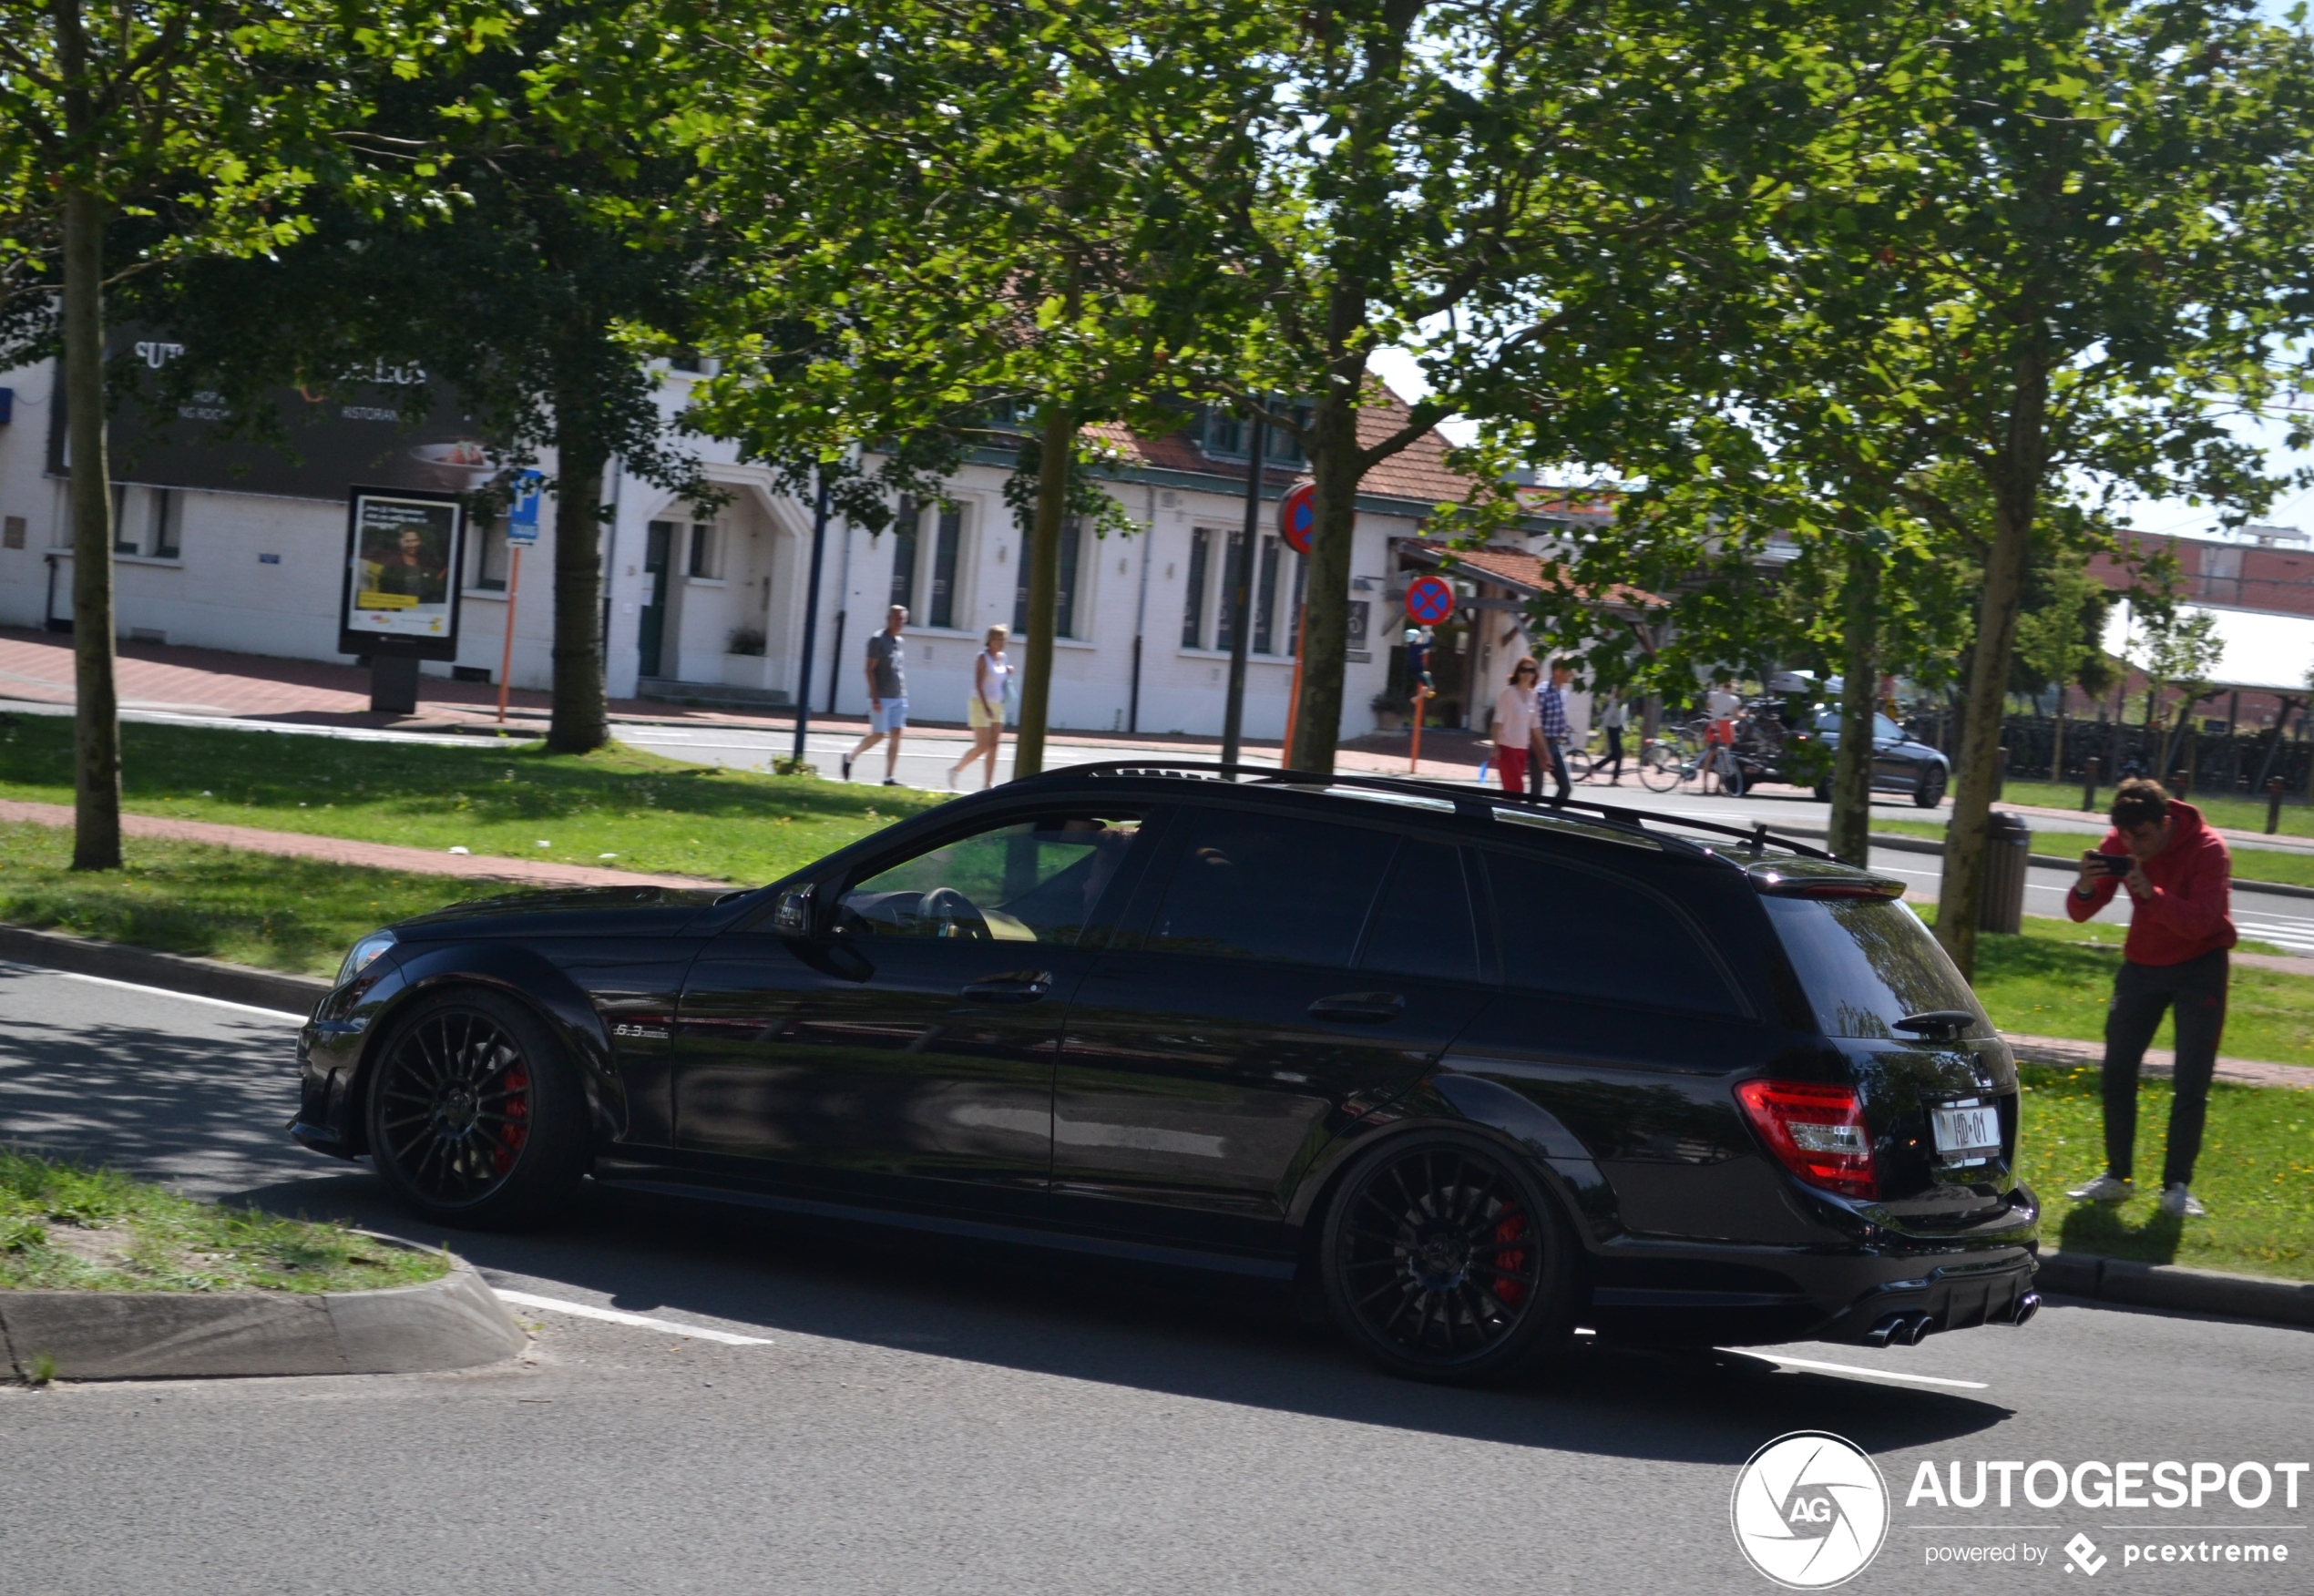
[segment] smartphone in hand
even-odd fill
[[[2094,866],[2104,874],[2117,878],[2125,877],[2136,863],[2132,856],[2110,854],[2093,850],[2084,853],[2083,856],[2084,863]]]

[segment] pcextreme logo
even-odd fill
[[[1885,1481],[1869,1456],[1848,1440],[1827,1432],[1799,1431],[1776,1437],[1759,1448],[1740,1470],[1731,1499],[1731,1527],[1739,1548],[1759,1573],[1778,1585],[1796,1590],[1819,1590],[1839,1585],[1869,1567],[1883,1545],[1889,1524],[1889,1494]]]

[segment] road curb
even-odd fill
[[[467,1368],[505,1360],[524,1349],[527,1339],[486,1284],[462,1260],[446,1275],[417,1285],[341,1294],[0,1291],[0,1341],[18,1378],[33,1378],[36,1362],[54,1366],[40,1371],[57,1378],[87,1380],[422,1373]]]
[[[2314,1327],[2314,1282],[2297,1282],[2066,1252],[2044,1252],[2039,1255],[2036,1285],[2053,1294],[2125,1305],[2198,1313],[2229,1319],[2263,1321]]]
[[[255,969],[216,960],[149,950],[69,934],[0,924],[0,958],[305,1016],[333,987],[322,978]]]

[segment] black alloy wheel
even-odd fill
[[[1926,765],[1917,779],[1912,799],[1917,807],[1932,809],[1938,806],[1945,794],[1947,784],[1947,768],[1941,762]]]
[[[529,1012],[495,994],[472,990],[425,999],[394,1024],[374,1067],[368,1102],[370,1146],[376,1168],[406,1203],[430,1221],[476,1227],[520,1223],[538,1217],[566,1198],[581,1172],[586,1151],[583,1099],[560,1050]]]
[[[1323,1243],[1324,1284],[1337,1323],[1361,1352],[1393,1373],[1435,1383],[1469,1384],[1502,1377],[1562,1338],[1568,1327],[1572,1242],[1555,1201],[1513,1158],[1474,1137],[1447,1132],[1395,1138],[1367,1154],[1348,1174],[1328,1214]]]

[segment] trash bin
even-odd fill
[[[2026,822],[2015,814],[1993,810],[1988,814],[1979,923],[1979,930],[2008,934],[2020,933],[2032,836]]]

